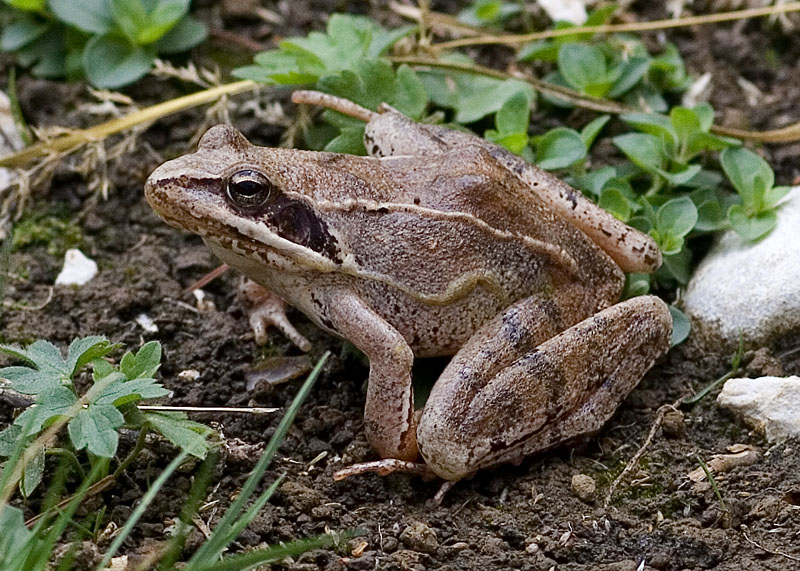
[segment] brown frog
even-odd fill
[[[649,368],[669,349],[672,319],[664,301],[649,295],[618,302],[626,272],[653,272],[662,261],[654,240],[613,218],[556,177],[475,136],[414,121],[385,105],[377,114],[340,99],[313,92],[295,92],[296,101],[322,104],[367,120],[365,141],[370,157],[253,146],[232,126],[214,126],[204,135],[196,152],[158,166],[146,183],[146,200],[168,223],[200,235],[215,255],[306,315],[324,330],[348,339],[369,357],[370,369],[364,418],[367,440],[384,460],[344,470],[344,476],[362,471],[420,470],[454,482],[486,467],[512,461],[599,429]],[[411,374],[414,357],[455,355],[434,386],[421,415],[414,412]],[[252,321],[260,335],[267,324],[276,323],[305,349],[308,343],[289,325],[271,296],[251,286],[251,297],[262,297],[262,309]],[[414,463],[420,453],[426,464]]]

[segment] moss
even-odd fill
[[[80,227],[74,218],[74,214],[62,204],[49,204],[41,208],[31,208],[15,226],[12,241],[12,252],[16,252],[37,246],[45,246],[48,253],[54,256],[61,256],[70,248],[78,247],[83,241],[83,235]]]

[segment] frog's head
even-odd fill
[[[155,212],[171,225],[200,235],[213,251],[231,265],[237,266],[231,259],[243,258],[273,267],[278,266],[288,270],[311,266],[323,270],[342,262],[338,241],[319,207],[330,184],[320,184],[320,176],[336,181],[336,165],[321,165],[319,154],[287,149],[258,147],[251,144],[234,127],[219,125],[208,130],[199,142],[197,151],[162,164],[148,178],[145,185],[145,197]]]

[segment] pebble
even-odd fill
[[[79,249],[68,249],[65,254],[64,263],[62,269],[56,278],[55,285],[75,285],[80,286],[85,284],[93,278],[97,274],[98,268],[95,261],[87,257]]]
[[[794,187],[784,200],[777,213],[777,226],[768,236],[756,242],[746,242],[732,230],[724,233],[698,267],[689,283],[683,303],[684,310],[707,331],[730,346],[737,344],[740,332],[748,345],[768,345],[779,335],[800,328],[800,250],[797,246],[800,241],[800,187]]]
[[[663,434],[668,438],[680,438],[686,433],[686,426],[683,413],[678,410],[669,410],[663,415],[662,425],[661,425]]]
[[[427,553],[434,553],[438,547],[438,539],[435,531],[426,524],[418,521],[413,521],[402,532],[399,539],[408,548],[418,552]]]
[[[800,437],[800,376],[785,377],[734,378],[727,381],[717,399],[718,404],[742,416],[748,424],[764,434],[769,442],[779,442],[791,437]]]
[[[572,477],[571,484],[572,493],[582,501],[588,503],[592,502],[594,500],[596,491],[596,484],[593,478],[585,474],[576,474]]]

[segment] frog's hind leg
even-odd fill
[[[486,328],[504,333],[490,322],[475,335],[454,358],[435,385],[423,412],[418,430],[419,448],[429,467],[440,476],[449,480],[458,480],[484,467],[517,460],[523,456],[552,447],[571,438],[596,431],[608,420],[624,397],[631,391],[654,362],[669,349],[672,319],[665,303],[655,296],[643,296],[616,304],[578,323],[538,345],[519,352],[501,351],[496,359],[480,350],[481,344],[522,346],[519,339],[486,338]],[[507,312],[498,318],[501,322],[507,318]]]

